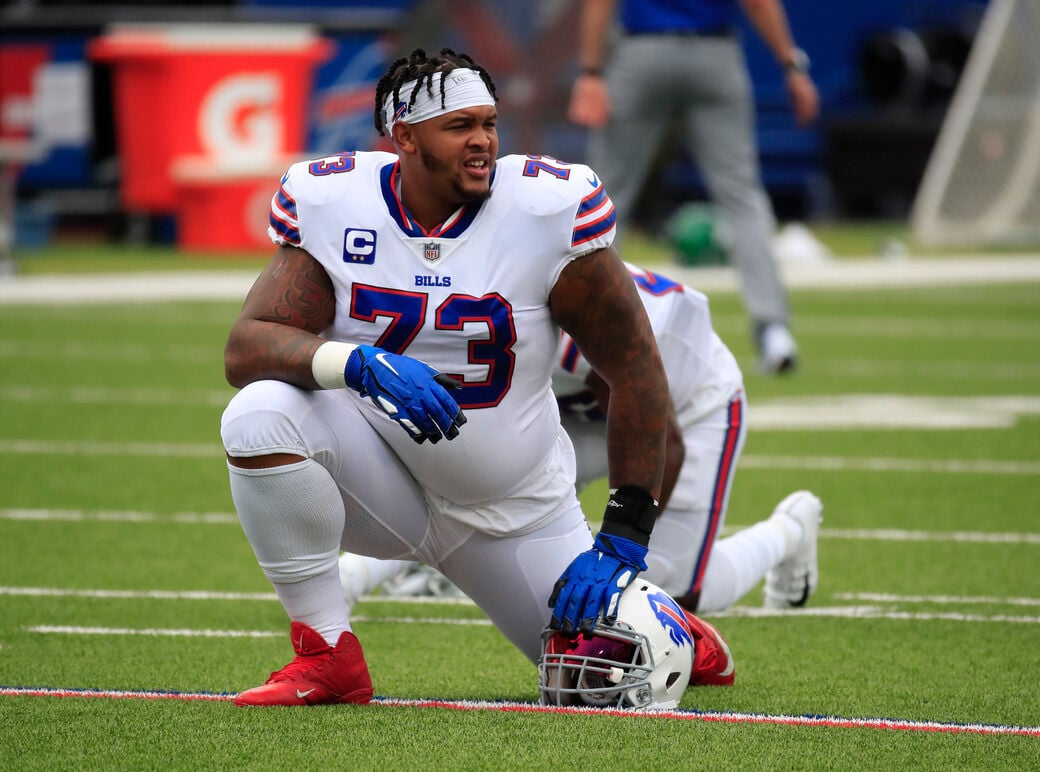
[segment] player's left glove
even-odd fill
[[[618,604],[623,591],[639,572],[647,569],[645,558],[648,552],[649,539],[658,511],[657,504],[645,490],[632,486],[624,486],[610,493],[602,528],[596,537],[592,549],[577,556],[556,582],[548,604],[553,610],[550,627],[571,635],[591,632],[601,618],[610,625],[616,621]]]
[[[466,418],[456,401],[446,390],[462,388],[458,382],[417,359],[403,355],[394,354],[374,346],[362,345],[356,348],[347,359],[344,373],[346,384],[364,396],[368,396],[391,418],[399,423],[418,444],[428,439],[434,444],[443,437],[450,440],[459,435],[459,427],[466,423]]]
[[[549,626],[568,634],[591,633],[600,617],[610,624],[616,620],[617,608],[622,592],[640,571],[646,570],[645,557],[648,551],[647,547],[625,538],[602,533],[596,536],[592,549],[578,555],[556,582],[548,604],[554,609]]]

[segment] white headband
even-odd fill
[[[386,97],[383,107],[384,127],[390,132],[395,122],[417,123],[461,109],[478,106],[495,106],[495,100],[478,72],[468,68],[459,68],[446,73],[434,73],[431,96],[425,85],[417,93],[414,103],[409,108],[408,104],[417,81],[413,80],[402,85],[398,92],[401,101],[394,103],[392,93]],[[441,105],[441,80],[444,80],[444,106]]]

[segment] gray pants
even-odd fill
[[[590,165],[600,176],[615,205],[620,229],[628,222],[666,132],[675,119],[682,121],[686,146],[702,174],[719,216],[731,226],[735,237],[730,259],[738,272],[746,310],[757,327],[773,321],[788,325],[787,299],[770,244],[775,222],[770,202],[761,181],[755,140],[753,95],[741,45],[737,38],[706,38],[690,36],[637,36],[621,38],[614,50],[606,75],[613,110],[611,120],[603,130],[594,132],[590,146]]]

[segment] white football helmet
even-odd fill
[[[571,639],[559,631],[547,629],[543,632],[543,651],[538,663],[540,702],[545,705],[669,709],[677,706],[689,682],[694,655],[694,642],[683,611],[673,599],[659,587],[637,577],[623,592],[618,607],[617,622],[610,626],[600,621],[589,638],[582,636]]]

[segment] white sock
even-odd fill
[[[788,538],[786,527],[791,518],[783,517],[784,523],[777,522],[780,518],[770,518],[740,531],[732,536],[719,540],[712,551],[702,584],[702,589],[698,604],[698,613],[708,613],[724,611],[736,603],[785,558]]]
[[[245,469],[229,465],[231,492],[244,531],[263,571],[272,584],[289,618],[310,626],[323,636],[330,645],[335,645],[341,631],[350,630],[349,613],[340,582],[338,561],[339,545],[344,525],[344,505],[337,485],[324,467],[309,459],[301,462],[267,469]]]

